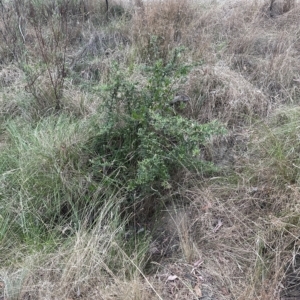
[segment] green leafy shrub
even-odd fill
[[[148,75],[147,85],[142,86],[136,82],[132,83],[126,79],[126,74],[116,70],[109,85],[105,87],[106,96],[102,109],[104,126],[100,128],[100,132],[93,140],[92,147],[96,156],[91,159],[95,177],[102,181],[105,177],[108,183],[120,187],[125,187],[129,191],[146,192],[150,190],[158,190],[162,188],[169,188],[172,175],[182,168],[204,172],[213,170],[213,165],[200,159],[200,148],[211,135],[222,133],[224,129],[218,124],[213,122],[208,124],[200,124],[193,120],[188,119],[178,114],[170,104],[174,98],[174,81],[187,74],[189,67],[180,65],[177,60],[181,50],[176,50],[171,60],[166,65],[160,60],[155,62],[153,66],[145,68]]]

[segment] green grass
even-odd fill
[[[269,181],[277,185],[290,185],[297,184],[299,180],[299,147],[300,147],[298,135],[299,124],[299,111],[298,107],[293,106],[291,107],[282,107],[275,111],[272,117],[268,123],[263,123],[257,126],[260,138],[256,143],[257,147],[254,150],[261,152],[262,159],[268,162]]]
[[[74,199],[83,197],[85,191],[88,187],[88,180],[84,173],[84,166],[81,166],[80,147],[83,138],[88,137],[88,128],[85,122],[81,122],[67,116],[62,115],[45,118],[35,124],[25,124],[16,120],[8,121],[6,127],[8,139],[7,145],[3,148],[0,156],[1,166],[1,177],[3,210],[14,215],[13,225],[19,233],[35,240],[38,236],[42,237],[45,233],[54,229],[56,223],[59,224],[71,222],[79,226],[78,214],[85,208],[79,206],[78,201]]]

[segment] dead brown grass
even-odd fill
[[[235,12],[233,16],[234,20],[228,20],[228,24],[224,24],[225,29],[228,33],[227,46],[223,53],[229,58],[228,62],[232,68],[240,73],[254,85],[271,98],[273,102],[286,101],[291,102],[295,98],[299,96],[299,87],[294,80],[298,78],[299,62],[299,42],[297,38],[298,34],[298,25],[295,17],[299,14],[299,6],[292,5],[289,10],[285,11],[273,18],[259,13],[263,7],[259,5],[256,6],[257,13],[253,14],[251,18],[245,22],[240,16],[244,16],[253,8],[253,4],[245,4],[235,8]]]
[[[255,117],[267,115],[271,108],[271,102],[262,91],[257,88],[243,76],[239,73],[231,69],[225,65],[208,65],[193,70],[189,76],[189,80],[187,84],[187,90],[192,99],[190,108],[192,116],[202,122],[208,122],[217,119],[231,127],[251,123]]]
[[[133,16],[131,32],[132,32],[132,38],[139,54],[144,61],[149,61],[160,58],[166,59],[168,57],[170,50],[176,46],[180,45],[185,38],[186,33],[189,31],[189,25],[196,16],[193,4],[186,0],[182,1],[178,0],[168,0],[164,1],[150,1],[143,4],[142,9],[140,5],[139,7]]]
[[[204,263],[203,267],[214,279],[214,285],[222,295],[219,299],[287,299],[292,295],[299,295],[298,282],[299,258],[299,238],[298,234],[299,218],[298,158],[294,155],[294,151],[298,146],[297,139],[294,135],[298,127],[298,114],[299,108],[295,107],[287,110],[281,107],[272,116],[269,121],[251,131],[247,154],[242,150],[233,163],[235,171],[223,177],[217,177],[200,184],[200,188],[188,190],[186,194],[191,202],[191,206],[187,213],[191,221],[188,230],[190,238],[200,253]]]
[[[225,3],[205,11],[197,10],[197,19],[189,23],[189,31],[184,34],[186,40],[182,43],[191,50],[194,58],[201,57],[209,66],[210,62],[213,68],[218,65],[229,67],[232,73],[237,72],[233,77],[241,76],[270,99],[271,103],[286,102],[292,102],[299,97],[299,83],[295,80],[299,80],[299,22],[297,18],[299,14],[299,4],[291,1],[275,1],[276,5],[282,7],[281,12],[272,18],[266,14],[266,1],[246,1],[244,2],[233,2],[229,4]],[[286,2],[290,3],[288,7]]]
[[[199,273],[213,278],[212,286],[219,292],[220,299],[278,299],[284,283],[284,274],[287,263],[292,257],[287,248],[294,241],[296,228],[287,230],[291,222],[285,222],[283,217],[278,216],[278,211],[285,208],[291,198],[298,201],[287,192],[284,196],[281,190],[276,190],[265,185],[255,186],[246,181],[238,187],[225,182],[223,186],[209,181],[208,186],[186,192],[191,199],[192,205],[188,213],[191,221],[188,231],[198,250],[201,254],[202,264]]]

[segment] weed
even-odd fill
[[[152,67],[147,67],[147,71],[150,75],[145,87],[139,87],[137,83],[132,83],[126,80],[124,74],[117,70],[106,90],[108,94],[103,105],[104,121],[105,126],[100,129],[100,133],[94,140],[94,148],[97,155],[93,160],[94,173],[101,179],[106,178],[121,186],[126,186],[128,190],[150,191],[162,188],[170,188],[170,180],[173,173],[182,168],[193,169],[202,173],[213,170],[213,166],[199,159],[200,148],[211,135],[221,133],[222,129],[217,123],[201,124],[177,114],[172,109],[170,104],[174,96],[174,92],[172,88],[175,79],[186,74],[188,68],[177,65],[178,50],[175,50],[174,57],[168,64],[164,65],[162,60],[158,60]]]

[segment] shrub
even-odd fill
[[[112,77],[110,84],[105,87],[105,100],[102,106],[103,120],[104,125],[97,136],[93,138],[92,148],[95,154],[92,161],[95,176],[102,180],[106,178],[108,182],[118,186],[126,186],[127,191],[146,192],[150,190],[157,190],[170,187],[170,181],[174,172],[183,168],[204,172],[213,170],[213,166],[209,163],[199,159],[200,146],[204,144],[206,139],[212,135],[223,131],[220,125],[214,122],[206,124],[200,124],[193,120],[188,119],[178,114],[170,104],[174,97],[173,83],[187,74],[188,67],[178,64],[178,57],[181,51],[177,49],[169,62],[165,64],[160,60],[156,61],[154,65],[145,69],[148,76],[147,84],[143,86],[126,80],[126,75],[117,69]]]

